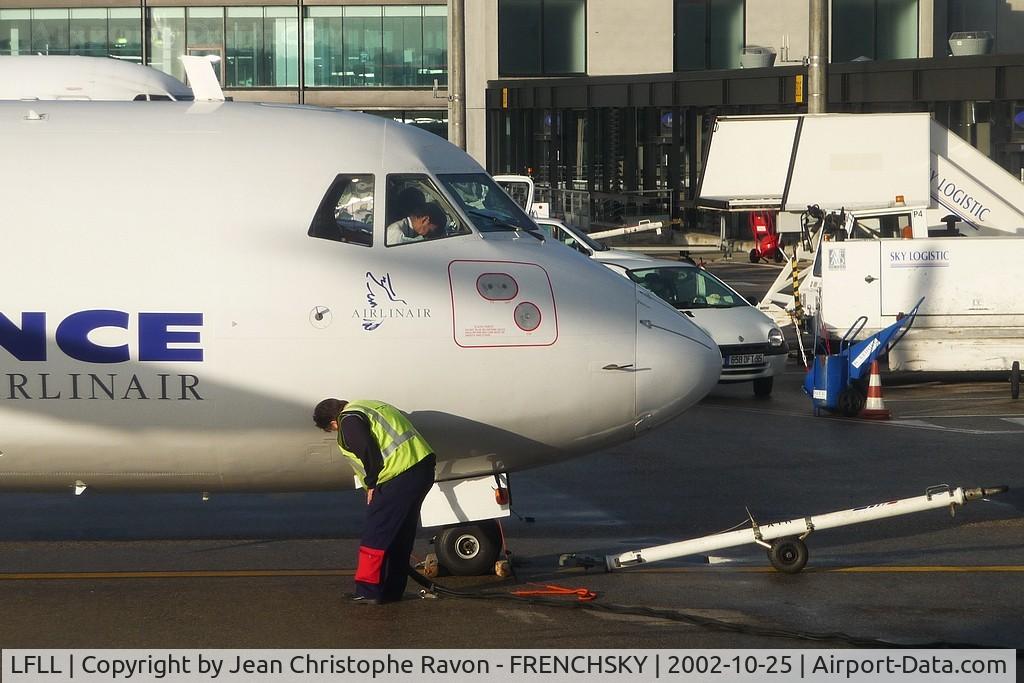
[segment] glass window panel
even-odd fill
[[[69,54],[69,9],[32,9],[32,52],[47,55],[64,55]]]
[[[832,9],[832,25],[831,38],[832,42],[831,61],[836,62],[851,61],[859,57],[875,58],[874,40],[874,0],[833,0]]]
[[[344,9],[344,17],[382,17],[382,7],[378,6],[346,6]]]
[[[358,175],[339,175],[332,184],[320,205],[307,234],[311,237],[372,247],[374,211],[374,177],[371,173]]]
[[[408,117],[406,123],[433,133],[444,139],[448,139],[448,114],[447,110],[425,110],[419,111],[407,112]]]
[[[27,9],[22,10],[8,9],[0,9],[0,55],[31,54],[31,11]]]
[[[585,10],[584,0],[543,0],[543,69],[545,74],[579,73],[585,72],[586,33]]]
[[[877,41],[875,58],[879,60],[917,58],[918,54],[918,0],[877,0]]]
[[[298,16],[296,7],[267,7],[264,29],[264,42],[265,46],[264,61],[265,65],[263,71],[265,76],[261,84],[273,87],[298,86]]]
[[[381,85],[382,55],[382,18],[380,14],[380,7],[347,7],[343,23],[344,75],[343,81],[345,85],[361,87]],[[369,10],[376,10],[377,14],[373,16],[366,15]]]
[[[118,58],[137,63],[142,63],[142,12],[140,8],[110,8],[109,13],[108,36],[108,54]]]
[[[416,6],[385,7],[383,23],[383,42],[382,85],[391,86],[405,86],[418,85],[423,67],[422,51],[423,31],[422,9]]]
[[[185,17],[184,8],[149,8],[149,44],[148,57],[150,65],[181,80],[185,78],[184,68],[178,56],[185,54]]]
[[[343,7],[307,7],[305,11],[304,35],[305,83],[306,87],[339,86],[344,84],[344,66],[342,17]]]
[[[108,40],[107,31],[107,9],[97,8],[99,9],[70,9],[70,53],[75,55],[98,56],[106,56]]]
[[[150,45],[148,55],[150,65],[183,81],[185,77],[184,68],[179,58],[186,51],[185,30],[185,12],[183,8],[150,8],[149,13],[149,20],[150,26],[149,37]]]
[[[392,175],[387,176],[387,199],[386,210],[387,224],[385,241],[386,247],[412,243],[420,243],[436,239],[471,233],[429,178],[422,175]],[[503,194],[496,188],[497,194]]]
[[[224,52],[224,7],[195,7],[187,9],[187,50],[189,55],[202,56],[212,55],[220,58],[219,62],[214,64],[214,69],[218,74],[220,82],[224,82],[225,57]]]
[[[727,69],[738,68],[744,43],[744,0],[711,0],[708,27],[709,60],[708,69]]]
[[[390,6],[383,6],[383,13],[384,17],[421,17],[423,14],[423,7],[415,5],[402,5]]]
[[[498,7],[499,57],[499,75],[529,75],[542,73],[541,54],[541,29],[542,17],[540,0],[499,0]]]
[[[996,35],[998,13],[996,0],[949,0],[948,10],[949,14],[949,32],[979,31],[986,30]]]
[[[263,58],[263,7],[228,7],[225,28],[225,45],[226,53],[225,76],[225,85],[231,87],[252,87],[263,84],[260,78],[260,64]]]
[[[447,65],[448,60],[447,51],[447,8],[443,6],[425,6],[424,10],[423,27],[423,65],[419,85],[431,85],[436,78],[440,85],[447,85],[448,80]]]
[[[224,42],[223,28],[224,8],[220,7],[187,8],[187,18],[188,46],[200,48],[207,47],[222,47]]]
[[[676,0],[674,11],[675,33],[675,70],[682,70],[704,69],[706,65],[707,33],[707,9],[705,0]]]

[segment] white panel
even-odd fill
[[[920,310],[920,315],[963,316],[1024,316],[1024,298],[1020,296],[1019,270],[1024,257],[1024,240],[991,238],[962,239],[952,238],[907,240],[883,240],[882,245],[882,314],[889,316],[908,310],[924,295],[925,300]]]
[[[802,211],[810,204],[817,204],[825,209],[894,207],[897,195],[903,195],[906,205],[927,205],[929,201],[929,115],[922,114],[842,115],[805,116],[786,206],[787,211]]]
[[[961,227],[960,231],[966,235],[995,235],[1003,233],[1024,235],[1024,184],[963,139],[937,123],[931,122],[931,192],[933,201],[941,210],[942,215],[955,212],[971,227]]]
[[[717,127],[712,136],[701,188],[701,200],[736,200],[774,198],[777,204],[784,192],[798,117],[758,117],[754,118],[723,118],[718,120]]]
[[[542,346],[554,344],[559,334],[553,293],[547,271],[535,264],[488,261],[454,261],[449,268],[454,314],[455,342],[462,347]],[[507,278],[516,289],[514,295],[499,299],[485,296],[480,286],[481,278],[492,279],[498,277]]]
[[[438,482],[434,484],[428,493],[421,508],[421,525],[426,528],[509,516],[510,504],[499,504],[495,498],[496,480],[494,476],[484,476],[475,478]],[[506,474],[498,476],[506,488],[508,484]]]
[[[867,329],[876,329],[881,327],[879,304],[881,285],[879,281],[879,242],[875,240],[849,240],[842,242],[822,242],[822,273],[823,283],[822,314],[827,325],[834,330],[837,336],[842,336],[860,316],[868,316]]]

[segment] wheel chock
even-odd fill
[[[437,578],[440,573],[439,565],[437,555],[434,553],[428,553],[423,562],[417,565],[417,569],[427,578]]]

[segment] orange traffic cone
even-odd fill
[[[877,360],[872,362],[870,373],[869,384],[865,406],[859,414],[858,417],[866,419],[891,419],[890,411],[885,407],[882,395],[882,388],[878,364]]]

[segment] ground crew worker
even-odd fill
[[[366,491],[367,515],[358,555],[353,601],[379,604],[401,600],[404,593],[421,505],[434,480],[436,458],[431,447],[403,413],[387,403],[373,400],[346,401],[329,397],[315,407],[313,419],[317,427],[328,432],[338,432],[338,445],[343,455],[351,461],[359,483]]]

